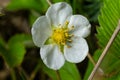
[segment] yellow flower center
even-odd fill
[[[63,26],[59,25],[58,28],[54,29],[53,32],[52,36],[51,37],[54,42],[59,45],[65,45],[67,41],[68,42],[71,42],[71,40],[72,42],[71,37],[74,36],[69,33],[70,30],[68,28],[68,22],[66,22]]]
[[[69,35],[68,37],[69,33],[68,35],[68,30],[63,28],[58,28],[54,30],[52,36],[52,40],[53,38],[54,42],[60,45],[62,45],[66,44],[67,39],[69,39]]]

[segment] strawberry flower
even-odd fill
[[[88,20],[84,16],[80,15],[72,15],[72,9],[70,5],[64,2],[60,2],[58,3],[52,4],[48,9],[45,15],[46,16],[40,16],[34,23],[31,32],[32,32],[32,36],[34,44],[39,47],[41,47],[40,54],[41,57],[45,65],[50,68],[54,70],[58,70],[59,69],[64,65],[66,59],[68,62],[77,63],[78,63],[84,60],[87,55],[89,50],[88,45],[85,39],[84,38],[88,36],[90,34],[90,30],[91,26]]]

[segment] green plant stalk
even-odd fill
[[[52,4],[51,0],[46,0],[49,5],[53,5]]]
[[[34,80],[35,77],[37,73],[40,68],[41,65],[40,64],[39,62],[31,74],[30,78],[28,79],[30,80]]]
[[[11,69],[10,70],[12,80],[16,80],[16,77],[14,69],[13,68]]]
[[[88,58],[95,67],[95,63],[96,64],[94,60],[90,54],[89,52],[87,56]]]
[[[56,72],[57,80],[61,80],[60,74],[58,70]]]

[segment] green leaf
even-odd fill
[[[112,35],[114,31],[118,25],[118,22],[120,18],[120,1],[118,0],[105,0],[104,2],[104,6],[101,10],[101,15],[99,16],[99,20],[100,26],[97,30],[98,32],[97,37],[99,41],[98,42],[101,48],[104,49],[107,43]],[[118,34],[112,45],[109,50],[109,51],[106,56],[101,66],[106,74],[112,73],[114,71],[115,73],[116,69],[118,71],[120,71],[120,69],[118,69],[120,66],[120,64],[117,63],[120,63],[120,58],[119,60],[120,53],[119,55],[120,51],[120,48],[119,50],[120,46],[119,42],[120,40],[120,34]]]
[[[83,1],[83,5],[82,3],[84,13],[88,15],[90,18],[89,20],[92,21],[96,22],[99,14],[100,12],[100,8],[103,2],[103,0],[81,0]]]
[[[45,67],[47,66],[43,64],[43,68],[42,66],[43,70],[43,72],[47,74],[52,80],[57,80],[57,76],[55,71],[51,69],[50,69],[47,67]]]
[[[17,34],[11,38],[8,42],[8,45],[11,45],[15,43],[21,43],[25,45],[23,46],[29,46],[27,47],[31,46],[32,43],[33,45],[32,40],[32,39],[30,35],[26,34]]]
[[[75,64],[74,64],[67,62],[66,62],[62,68],[58,71],[60,74],[61,80],[81,80],[79,72]],[[46,67],[44,67],[43,70],[46,74],[49,74],[47,75],[53,79],[51,80],[57,80],[57,76],[55,71],[50,69]]]
[[[60,72],[61,79],[64,80],[82,80],[80,78],[80,74],[75,64],[67,62],[66,62],[63,67],[64,68],[61,68],[59,72]]]
[[[5,42],[2,38],[1,36],[0,38],[0,46],[5,46]]]
[[[8,10],[16,10],[25,9],[34,10],[40,12],[41,10],[41,12],[46,10],[48,7],[48,3],[44,0],[11,0],[11,1],[7,7]],[[45,5],[45,3],[46,3],[46,4]]]
[[[1,54],[6,61],[10,67],[14,67],[20,65],[22,62],[24,58],[25,52],[26,54],[26,49],[25,48],[26,44],[29,46],[28,44],[30,43],[31,39],[30,35],[21,34],[17,34],[19,35],[16,35],[11,38],[10,39],[8,42],[8,44],[5,44],[0,38],[0,44],[3,44],[3,46],[0,46],[0,50]],[[5,46],[6,45],[8,46]]]
[[[98,32],[96,36],[97,36],[98,42],[99,47],[100,45],[99,51],[95,52],[94,57],[97,58],[97,56],[95,55],[99,54],[97,55],[101,54],[99,52],[103,53],[102,52],[103,50],[107,44],[112,35],[118,24],[118,22],[120,18],[120,0],[104,0],[103,3],[104,1],[104,5],[101,9],[101,15],[100,13],[98,20],[100,25],[101,26],[97,28],[97,32]],[[104,72],[104,75],[95,77],[95,79],[102,78],[104,77],[104,80],[119,80],[118,77],[118,75],[120,71],[120,57],[119,59],[120,55],[120,48],[119,50],[120,46],[120,32],[115,39],[109,50],[107,54],[103,60],[101,65],[100,66]],[[88,68],[86,75],[88,79],[88,74],[89,76],[91,72],[87,72],[89,71],[89,66],[91,69],[91,65],[89,65]],[[96,74],[98,74],[97,72]],[[116,75],[116,79],[115,77]],[[112,78],[113,77],[115,78]]]
[[[11,45],[9,45],[9,48],[8,53],[5,54],[5,58],[10,67],[14,67],[20,65],[22,62],[24,58],[25,53],[26,51],[24,45],[21,43],[14,43]]]
[[[3,55],[1,54],[6,52],[5,46],[6,48],[6,43],[5,42],[2,38],[1,36],[0,38],[0,55]]]
[[[21,64],[24,58],[25,53],[26,51],[25,47],[26,45],[29,46],[30,41],[31,43],[31,39],[30,35],[20,34],[18,34],[14,36],[8,41],[8,45],[9,47],[8,52],[6,56],[6,59],[8,63],[11,67],[17,66]]]
[[[110,80],[120,80],[120,71],[119,73],[107,79]]]

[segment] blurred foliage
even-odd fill
[[[111,0],[108,0],[104,1],[104,7],[102,8],[101,15],[99,17],[99,22],[101,27],[96,30],[98,30],[98,34],[97,37],[99,40],[99,44],[101,48],[104,48],[105,44],[106,45],[112,34],[118,25],[118,24],[120,17],[120,2],[119,0],[109,1]],[[120,66],[120,58],[119,60],[120,53],[119,55],[120,49],[119,50],[120,44],[119,45],[120,38],[120,34],[118,34],[113,43],[110,49],[109,50],[108,55],[106,55],[106,57],[103,62],[101,66],[103,69],[106,75],[107,74],[112,76],[110,77],[112,77],[117,74],[120,70],[119,68]],[[102,39],[104,38],[104,40],[100,40]],[[113,73],[115,74],[112,74]]]
[[[94,56],[96,59],[101,52],[102,52],[106,45],[112,35],[114,31],[118,25],[118,24],[120,17],[120,1],[118,0],[106,0],[104,1],[104,5],[101,9],[101,16],[100,14],[98,19],[99,21],[100,27],[97,28],[97,32],[98,32],[96,36],[97,36],[98,40],[98,44],[100,49],[95,52]],[[104,78],[106,80],[119,80],[120,76],[118,76],[120,71],[119,66],[120,68],[120,58],[119,60],[120,53],[119,55],[120,49],[119,50],[120,44],[120,42],[119,44],[120,38],[120,34],[118,34],[109,50],[102,63],[100,67],[101,67],[104,73],[104,75],[103,73],[101,78],[101,76],[95,77],[95,80],[98,78],[102,79]],[[87,76],[88,77],[92,69],[88,68],[88,70],[86,74]],[[91,68],[94,66],[89,65],[88,67],[92,67]],[[97,74],[99,74],[98,72]]]
[[[99,13],[100,6],[101,6],[103,1],[101,0],[52,0],[53,3],[58,2],[63,2],[61,1],[67,2],[72,6],[73,10],[74,13],[78,13],[78,14],[80,13],[85,15],[89,18],[90,18],[89,20],[96,22],[97,22],[97,17]],[[21,0],[15,1],[17,0],[11,0],[11,5],[10,3],[7,7],[8,10],[14,10],[27,9],[37,11],[33,13],[40,14],[45,13],[45,12],[49,6],[49,5],[46,0]]]
[[[11,0],[11,2],[7,7],[8,10],[18,10],[22,9],[33,10],[40,12],[45,12],[48,7],[48,5],[46,1],[47,0],[21,0],[15,1],[17,0]]]
[[[49,6],[49,5],[46,0],[11,0],[9,4],[5,7],[4,8],[6,12],[4,12],[0,10],[0,29],[5,27],[2,25],[8,26],[7,28],[9,29],[2,29],[5,30],[0,32],[0,58],[2,57],[3,61],[0,59],[0,64],[4,64],[0,66],[0,67],[3,66],[2,70],[6,70],[6,66],[4,69],[5,64],[9,65],[8,66],[7,72],[10,67],[10,69],[9,73],[7,76],[9,80],[57,80],[57,76],[55,71],[52,70],[47,68],[42,62],[39,55],[39,48],[35,47],[32,41],[30,30],[34,21],[40,16],[45,14]],[[72,6],[74,15],[75,14],[81,14],[87,17],[92,25],[91,35],[87,38],[90,48],[90,53],[91,51],[96,62],[101,54],[112,34],[118,24],[118,21],[120,17],[120,0],[51,0],[52,3],[60,2],[65,1],[63,2],[67,2]],[[120,49],[119,51],[120,43],[119,45],[120,38],[119,33],[118,35],[105,58],[102,63],[100,68],[104,71],[98,70],[94,78],[96,80],[98,80],[98,78],[102,80],[119,80],[120,78],[120,68],[119,70],[120,64],[119,56]],[[83,63],[88,62],[83,65],[80,63],[77,65],[70,63],[66,62],[64,66],[58,71],[60,74],[61,80],[87,80],[94,66],[91,63],[87,58]],[[11,34],[9,37],[5,34],[6,30]],[[16,12],[12,15],[9,15],[8,16],[9,12]],[[19,15],[17,14],[21,12],[25,12],[23,14]],[[4,21],[4,17],[6,19],[5,17],[8,17],[6,21]],[[18,22],[20,22],[18,19],[20,16],[21,23]],[[24,32],[23,30],[19,30],[20,28],[24,28]],[[19,25],[19,24],[28,24],[26,25]],[[12,31],[10,30],[14,31],[14,34],[10,32]],[[25,31],[27,26],[28,31]],[[100,23],[100,27],[99,27],[95,25],[99,25]],[[81,66],[85,67],[81,69]],[[18,23],[19,23],[18,25],[14,25]],[[10,29],[11,27],[12,25],[12,29]],[[0,79],[2,79],[1,77],[0,75]],[[102,7],[100,6],[105,5]],[[100,10],[101,7],[101,12]],[[9,38],[4,38],[7,37]],[[1,68],[0,71],[1,73]],[[8,77],[11,76],[10,78]]]
[[[1,39],[0,42],[1,43],[0,47],[0,51],[1,55],[3,55],[4,58],[9,65],[10,67],[14,67],[20,65],[22,63],[25,53],[26,52],[24,43],[28,42],[32,39],[28,36],[30,35],[21,34],[23,35],[17,35],[13,36],[9,39],[8,43],[5,43],[4,40]]]
[[[59,71],[61,79],[62,80],[81,80],[79,73],[76,66],[74,64],[67,62],[65,64]],[[50,68],[44,67],[43,69],[45,73],[47,73],[53,80],[57,80],[57,76],[55,71],[53,70],[48,69]],[[56,75],[56,76],[55,77],[55,75]]]
[[[84,0],[83,3],[83,7],[84,5],[83,9],[84,13],[91,18],[88,20],[95,22],[98,20],[99,19],[97,19],[100,12],[100,8],[102,4],[103,0]]]

